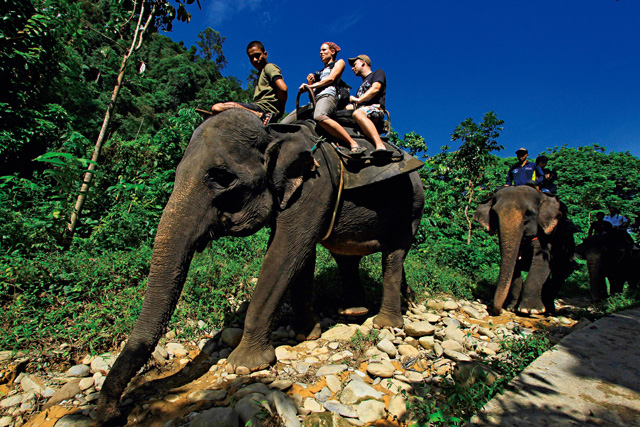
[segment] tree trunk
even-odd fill
[[[89,167],[83,178],[81,189],[70,218],[70,221],[65,230],[63,241],[66,247],[69,247],[77,226],[78,220],[86,199],[94,173],[97,167],[97,161],[106,138],[106,134],[119,93],[123,83],[127,63],[132,53],[139,49],[141,45],[143,36],[154,15],[156,8],[155,2],[150,12],[145,24],[141,26],[144,16],[144,2],[141,2],[139,18],[130,47],[123,56],[121,65],[115,86],[106,111],[103,122],[94,150]]]

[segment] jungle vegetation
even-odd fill
[[[97,0],[6,0],[0,5],[4,18],[0,24],[0,213],[0,350],[47,350],[67,343],[65,353],[99,352],[117,347],[131,329],[141,307],[157,223],[172,189],[175,170],[191,135],[202,119],[194,108],[208,108],[217,101],[250,101],[255,75],[248,76],[248,86],[237,77],[222,77],[224,37],[211,28],[203,30],[196,46],[187,47],[158,33],[160,29],[169,29],[174,19],[189,20],[187,9],[197,6],[188,0],[177,9],[155,10],[142,37],[134,41],[139,15],[139,2]],[[450,137],[459,148],[431,147],[419,134],[391,132],[391,140],[427,162],[420,172],[425,188],[425,211],[417,238],[406,264],[409,284],[421,299],[441,292],[464,298],[487,298],[498,276],[498,242],[470,220],[477,205],[502,183],[515,157],[500,158],[499,132],[507,125],[492,111],[479,119],[463,118]],[[250,293],[267,246],[268,229],[246,239],[221,238],[195,257],[172,326],[189,337],[234,321],[233,311]],[[571,149],[560,142],[548,150],[549,168],[558,172],[558,195],[568,206],[572,220],[582,229],[577,241],[585,238],[592,213],[613,205],[632,220],[640,215],[640,160],[629,153],[610,152],[596,141],[591,145]],[[328,252],[320,249],[316,273],[319,305],[331,307],[336,294],[337,270]],[[365,258],[360,271],[374,301],[380,296],[381,273],[378,255]],[[68,228],[86,171],[93,164],[96,168],[73,234],[69,235]],[[565,294],[586,294],[588,282],[584,267],[570,278]],[[106,113],[112,108],[98,155],[91,161]],[[113,102],[114,89],[120,84],[117,100]]]

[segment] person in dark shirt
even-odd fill
[[[505,186],[515,186],[529,184],[539,185],[542,181],[544,177],[544,173],[541,168],[534,163],[528,161],[528,150],[524,148],[520,148],[515,153],[517,157],[518,161],[509,169]]]
[[[349,58],[349,62],[355,75],[361,77],[363,81],[357,91],[356,96],[350,96],[350,103],[346,108],[354,110],[352,117],[364,133],[375,145],[376,149],[371,153],[374,157],[380,155],[391,155],[392,153],[388,151],[382,141],[374,123],[383,121],[385,112],[386,82],[386,77],[384,71],[380,69],[372,72],[370,58],[366,55],[359,55],[354,58]]]
[[[604,234],[612,230],[614,228],[610,222],[604,220],[605,215],[604,212],[597,212],[595,215],[596,219],[593,223],[592,222],[588,231],[588,236]]]

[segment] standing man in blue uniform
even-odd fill
[[[515,153],[517,157],[518,161],[509,169],[505,186],[515,186],[528,184],[532,184],[539,186],[542,182],[544,177],[544,173],[540,167],[536,164],[528,161],[528,150],[524,148],[520,148]]]

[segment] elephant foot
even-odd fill
[[[267,368],[276,361],[275,351],[272,345],[257,345],[245,344],[243,340],[239,346],[228,356],[226,368],[228,373],[245,374]]]
[[[505,310],[510,312],[514,312],[517,305],[517,301],[516,301],[509,303],[505,308]]]
[[[401,328],[403,326],[404,322],[402,315],[398,314],[396,315],[392,315],[384,313],[380,313],[374,317],[373,322],[373,326],[378,329],[381,329],[385,327],[397,328]]]
[[[369,310],[365,307],[350,307],[346,308],[339,308],[338,310],[338,314],[342,315],[351,316],[360,316],[368,314]]]
[[[296,329],[296,340],[301,342],[308,340],[314,340],[320,338],[322,331],[320,323],[316,323],[310,330],[307,328],[300,330]]]
[[[519,311],[524,314],[535,315],[541,314],[545,313],[545,307],[542,301],[527,301],[525,300],[520,303],[519,307]]]

